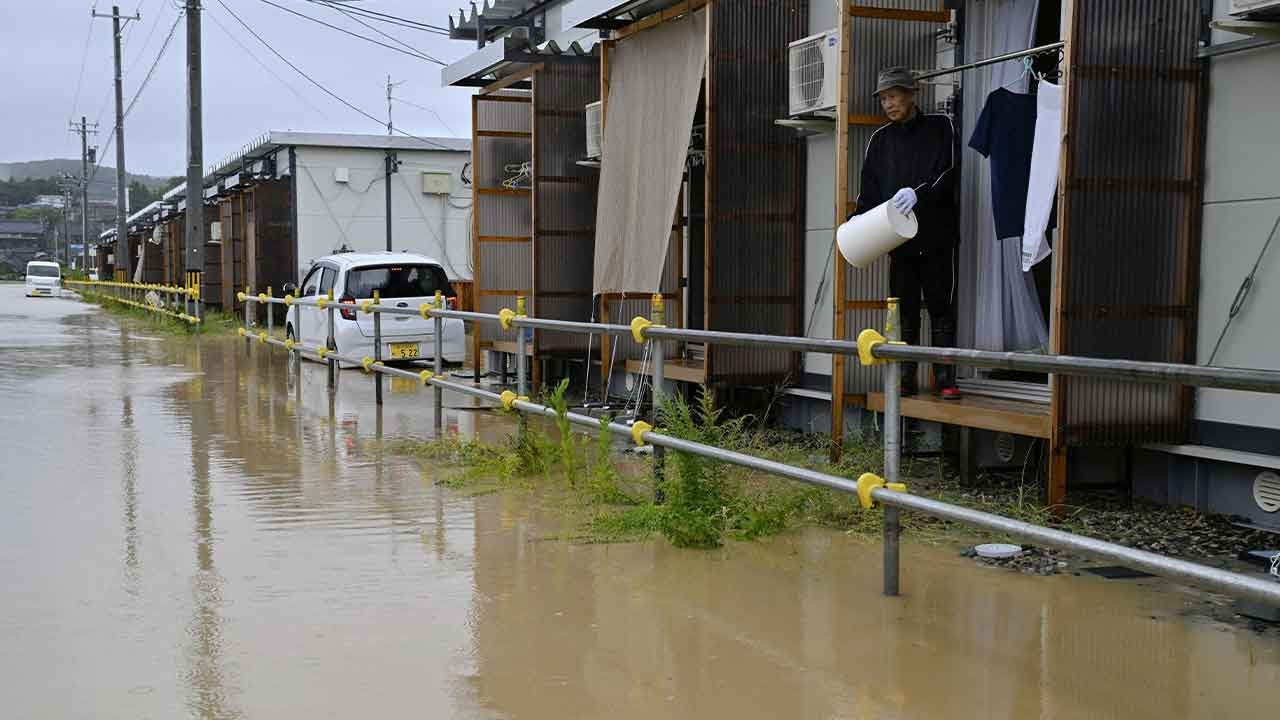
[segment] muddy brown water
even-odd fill
[[[561,518],[525,495],[470,497],[433,485],[430,469],[382,451],[378,437],[425,436],[431,427],[430,394],[397,383],[378,414],[367,378],[347,370],[331,399],[320,365],[306,365],[299,378],[280,354],[252,353],[234,338],[188,342],[151,335],[68,299],[24,299],[17,285],[0,285],[0,475],[6,495],[0,510],[0,711],[3,717],[236,718],[240,717],[683,718],[1274,718],[1280,705],[1280,640],[1185,613],[1202,599],[1156,580],[1116,581],[1074,576],[1033,577],[977,566],[951,549],[905,544],[902,598],[880,597],[879,544],[841,533],[808,530],[711,552],[679,551],[662,542],[579,546],[556,539]],[[512,430],[505,420],[452,396],[447,421],[453,431],[498,439]]]

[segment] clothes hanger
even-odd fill
[[[1022,57],[1023,72],[1013,80],[1001,87],[1001,89],[1008,89],[1012,86],[1018,83],[1032,74],[1033,59],[1029,56]]]

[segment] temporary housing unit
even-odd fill
[[[803,334],[802,305],[805,147],[795,134],[773,123],[787,111],[786,44],[808,32],[808,1],[625,2],[497,0],[450,21],[454,36],[478,41],[482,48],[444,70],[444,83],[485,85],[475,101],[477,295],[482,310],[513,306],[516,294],[529,294],[532,312],[542,317],[623,322],[648,313],[653,293],[665,296],[667,325],[791,334]],[[683,349],[667,366],[667,378],[698,383],[770,385],[795,377],[800,365],[798,354],[716,347]],[[615,367],[637,374],[649,372],[642,349],[627,338],[605,338],[594,348],[579,338],[553,338],[535,335],[535,354],[554,349],[600,359],[606,392]],[[510,337],[497,334],[480,338],[508,351]],[[583,45],[599,41],[589,64],[581,61]]]
[[[235,294],[246,287],[259,291],[299,281],[315,258],[338,252],[384,250],[419,252],[438,258],[453,281],[464,294],[470,281],[468,219],[469,210],[469,141],[459,139],[273,131],[258,138],[218,164],[205,177],[201,195],[205,204],[205,264],[202,295],[207,302],[229,308],[237,305]],[[188,194],[184,183],[166,193],[159,221],[168,229],[162,235],[171,241],[163,253],[166,281],[180,283],[183,277],[184,217]],[[395,161],[390,174],[391,222],[387,218],[388,156]]]
[[[950,0],[841,3],[831,22],[839,49],[835,136],[811,139],[811,146],[836,150],[831,220],[842,221],[853,210],[864,147],[881,122],[872,94],[877,69],[905,64],[928,77],[921,96],[927,111],[951,111],[964,148],[990,90],[1026,82],[1021,55],[1063,91],[1056,225],[1051,257],[1033,273],[1044,296],[1047,350],[1055,354],[1190,363],[1208,361],[1204,333],[1197,337],[1209,291],[1202,283],[1218,257],[1201,257],[1202,234],[1211,213],[1205,202],[1206,116],[1242,116],[1238,110],[1209,103],[1207,4],[1198,0]],[[1047,497],[1056,504],[1064,498],[1068,479],[1112,482],[1131,477],[1135,461],[1154,447],[1187,447],[1200,437],[1196,393],[1192,388],[1083,378],[1013,378],[982,372],[961,380],[966,399],[949,403],[924,395],[903,401],[904,416],[961,426],[966,452],[975,430],[995,432],[994,464],[1019,466],[1038,457],[1047,460]],[[957,290],[961,345],[1016,350],[998,339],[1000,322],[1008,323],[1007,265],[1020,259],[991,230],[990,190],[985,160],[965,148],[962,154],[962,235]],[[864,271],[849,266],[835,255],[832,335],[846,340],[883,323],[883,300],[888,294],[887,259]],[[843,439],[846,408],[882,409],[882,372],[839,357],[831,368],[833,440]],[[1214,234],[1254,244],[1261,218],[1252,216],[1230,229],[1215,223]],[[1218,132],[1216,151],[1237,159],[1257,150]],[[1255,353],[1232,358],[1235,364],[1276,367],[1275,358]],[[1275,397],[1254,406],[1271,408],[1270,427],[1280,427]],[[1274,101],[1255,101],[1253,117],[1264,116]],[[1228,295],[1238,285],[1214,270]],[[1257,180],[1274,184],[1274,165]],[[1231,9],[1227,2],[1216,3],[1219,18]],[[984,63],[1010,54],[1014,62]],[[952,65],[957,71],[942,75],[936,69]],[[1226,306],[1213,306],[1212,313],[1226,315]],[[1014,436],[1044,441],[1029,445]],[[1214,81],[1230,81],[1225,70]],[[1259,137],[1244,130],[1236,138]]]

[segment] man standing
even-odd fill
[[[893,67],[879,73],[875,95],[890,122],[877,130],[869,141],[861,173],[861,185],[855,214],[866,212],[890,200],[901,213],[916,212],[919,234],[890,253],[890,292],[900,300],[902,339],[909,344],[919,343],[920,306],[922,295],[930,317],[932,346],[955,347],[956,326],[954,310],[958,240],[958,208],[955,193],[958,170],[954,125],[947,115],[922,113],[916,103],[917,82],[907,68]],[[934,365],[937,392],[945,399],[959,399],[953,366]],[[909,395],[917,393],[916,363],[902,362],[902,394]]]

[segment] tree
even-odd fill
[[[134,180],[128,185],[129,193],[129,204],[130,212],[135,212],[160,199],[160,196],[138,180]]]

